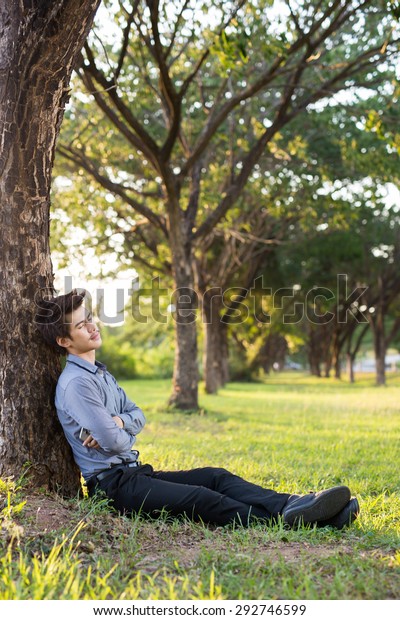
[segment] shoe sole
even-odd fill
[[[351,498],[351,494],[349,488],[345,486],[338,486],[322,491],[315,495],[311,495],[307,503],[307,497],[302,498],[301,506],[294,506],[284,511],[283,515],[285,524],[293,525],[296,523],[311,524],[320,521],[325,521],[330,519],[339,513],[349,502]]]
[[[340,530],[354,522],[360,512],[359,501],[355,498],[351,498],[350,502],[336,515],[327,522],[322,521],[318,523],[318,527],[324,527],[328,526]]]

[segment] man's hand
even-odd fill
[[[83,446],[96,449],[100,447],[99,443],[91,436],[93,435],[89,435],[83,442]],[[122,419],[118,416],[113,416],[113,419],[116,424],[119,428],[123,428],[124,427],[124,423]]]
[[[113,416],[113,420],[114,420],[118,427],[123,428],[124,428],[124,423],[122,419],[118,416]]]
[[[99,443],[91,436],[93,435],[89,435],[85,440],[82,445],[90,448],[94,448],[96,449],[100,447]]]

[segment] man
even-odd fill
[[[99,489],[108,496],[116,509],[123,513],[140,513],[155,517],[163,510],[174,516],[185,515],[193,520],[220,525],[239,523],[245,526],[255,519],[271,522],[280,517],[290,526],[301,524],[316,524],[320,526],[330,526],[340,529],[354,521],[359,511],[358,500],[351,497],[349,487],[339,486],[303,496],[275,492],[251,483],[221,468],[207,467],[184,471],[154,471],[151,465],[139,463],[137,451],[132,450],[137,435],[145,426],[145,418],[141,409],[129,399],[105,366],[94,358],[102,342],[100,333],[84,303],[85,293],[72,292],[68,294],[41,301],[35,319],[37,326],[46,342],[60,353],[67,355],[66,365],[58,380],[55,403],[59,419],[91,496]]]

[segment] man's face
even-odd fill
[[[100,333],[98,328],[94,322],[91,313],[82,305],[66,317],[69,324],[69,337],[60,339],[59,344],[65,347],[70,354],[81,355],[96,350],[100,347],[102,342]]]

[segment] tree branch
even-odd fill
[[[363,340],[369,328],[369,323],[365,323],[361,331],[360,332],[355,344],[354,348],[355,349],[351,350],[352,333],[350,336],[350,338],[348,342],[347,352],[350,356],[355,357],[356,353],[357,354]]]
[[[157,172],[159,171],[158,165],[158,161],[155,157],[153,151],[149,149],[147,145],[140,139],[136,133],[132,132],[130,128],[123,122],[116,112],[106,101],[101,92],[95,90],[94,84],[90,75],[85,73],[82,75],[78,73],[87,89],[93,96],[99,107],[111,121],[118,130],[124,135],[128,142],[145,155],[153,165]]]
[[[162,231],[165,236],[168,237],[167,227],[164,218],[156,214],[150,209],[132,197],[128,195],[126,189],[122,186],[113,182],[107,177],[101,174],[98,167],[87,157],[81,152],[75,150],[70,147],[59,145],[57,150],[63,157],[84,168],[102,187],[119,196],[137,212]]]
[[[130,236],[132,234],[136,235],[140,238],[142,242],[156,259],[158,261],[159,267],[158,269],[164,273],[170,275],[171,271],[171,265],[168,261],[161,261],[158,249],[158,244],[153,240],[148,239],[145,234],[143,229],[144,227],[139,224],[133,227],[132,227],[130,231],[123,231],[124,236],[128,243],[131,243]],[[155,265],[152,265],[145,259],[141,256],[139,257],[135,252],[134,259],[139,261],[149,269],[154,270]]]
[[[160,78],[161,93],[167,106],[167,117],[170,125],[167,137],[163,145],[160,150],[160,156],[164,162],[168,160],[174,144],[179,133],[179,129],[181,116],[181,105],[182,97],[178,97],[176,90],[169,74],[169,69],[165,59],[165,56],[160,38],[159,27],[159,0],[148,0],[147,3],[150,13],[154,43],[153,48],[153,54],[158,66]]]
[[[281,67],[289,58],[293,57],[298,50],[305,46],[309,56],[327,36],[336,29],[337,22],[341,17],[345,8],[352,2],[349,0],[341,7],[341,0],[335,0],[332,4],[319,19],[313,25],[308,32],[299,37],[290,47],[284,55],[277,56],[275,60],[250,87],[244,88],[223,105],[219,111],[216,111],[215,105],[206,125],[200,135],[195,145],[192,153],[182,168],[182,176],[186,175],[193,164],[199,156],[205,149],[220,125],[224,122],[229,113],[243,101],[253,96],[262,90],[274,79],[284,71],[286,72],[287,68],[282,71]],[[339,6],[339,11],[330,24],[317,41],[312,41],[311,38],[325,20],[329,18]]]
[[[170,43],[164,55],[165,60],[167,60],[173,48],[173,47],[178,30],[181,22],[183,13],[186,9],[190,1],[191,0],[185,0],[179,13],[177,17],[177,18],[173,32],[171,38]],[[172,66],[172,62],[170,66]]]
[[[266,130],[245,158],[243,162],[242,169],[239,175],[234,179],[226,193],[216,208],[198,229],[194,236],[196,238],[201,237],[209,233],[212,228],[224,217],[227,212],[236,201],[248,179],[250,174],[261,155],[266,145],[286,121],[286,114],[292,98],[296,86],[305,68],[305,62],[300,62],[287,88],[275,120],[271,127]]]
[[[300,77],[304,69],[304,65],[300,62],[291,83],[288,85],[283,102],[279,107],[277,121],[280,117],[279,126],[291,119],[311,103],[318,100],[328,93],[337,92],[338,88],[333,88],[338,82],[342,83],[346,77],[347,78],[359,71],[360,67],[368,66],[372,63],[366,60],[360,63],[360,58],[357,58],[330,80],[324,83],[318,91],[310,96],[307,100],[297,107],[288,115],[287,112]],[[241,173],[217,208],[198,230],[195,236],[205,234],[224,216],[233,203],[234,193],[239,194],[251,171],[248,167],[253,166],[261,152],[261,143],[267,144],[275,131],[267,138],[268,129],[260,139],[258,144],[249,154],[246,159],[246,165],[244,165]],[[365,52],[361,59],[368,58],[375,55],[379,49],[377,48]],[[249,172],[246,177],[246,167]],[[270,129],[274,129],[274,123]]]
[[[244,160],[241,172],[230,186],[221,200],[219,204],[198,229],[194,235],[194,239],[201,238],[208,234],[225,215],[229,209],[235,202],[240,194],[255,164],[264,150],[265,146],[272,137],[280,128],[282,124],[281,119],[277,118],[274,124],[265,131],[248,154]]]
[[[380,53],[380,47],[377,47],[366,51],[364,54],[350,62],[338,73],[333,77],[322,84],[321,87],[304,100],[302,100],[300,105],[296,107],[295,114],[304,109],[311,104],[317,101],[325,96],[329,96],[337,92],[344,83],[345,80],[350,78],[361,70],[362,70],[375,65],[370,59]]]
[[[194,226],[199,204],[200,188],[201,175],[201,171],[203,163],[201,159],[196,162],[196,163],[192,171],[192,179],[191,190],[188,204],[187,208],[185,212],[185,216],[187,233],[189,237],[192,235],[192,230]]]
[[[208,47],[202,55],[196,64],[194,70],[188,76],[184,81],[182,87],[179,94],[183,97],[187,90],[190,85],[204,63],[210,53],[210,49]],[[246,0],[240,0],[237,5],[229,16],[227,20],[221,27],[217,33],[219,37],[222,33],[236,16],[238,12],[246,2]]]
[[[133,263],[137,262],[138,263],[142,265],[151,273],[153,273],[155,268],[157,269],[157,267],[148,262],[146,259],[139,255],[135,253],[132,259]],[[169,275],[170,272],[164,269],[162,265],[162,263],[160,263],[160,267],[158,270],[163,272]]]
[[[121,50],[119,57],[117,66],[115,70],[114,75],[112,80],[115,85],[118,80],[124,61],[127,51],[129,43],[131,28],[140,0],[135,0],[132,10],[127,19],[127,24],[124,30],[123,35],[123,40]]]
[[[225,103],[217,113],[214,107],[204,128],[199,137],[191,155],[182,168],[181,175],[185,176],[197,159],[206,148],[219,127],[225,120],[229,113],[243,101],[251,97],[270,82],[276,75],[277,70],[283,62],[283,58],[278,57],[275,61],[270,69],[252,86],[242,90]]]
[[[85,76],[93,78],[97,83],[101,85],[116,108],[135,133],[140,140],[141,147],[140,148],[152,162],[158,171],[158,165],[159,149],[156,143],[132,113],[130,109],[123,103],[117,92],[116,86],[112,82],[108,81],[102,71],[97,68],[94,57],[88,45],[86,43],[85,48],[89,64],[82,64],[82,69]],[[100,98],[101,105],[106,106],[103,98]],[[101,94],[94,90],[93,96]],[[111,108],[107,105],[107,115]],[[93,89],[93,84],[91,81],[87,83],[92,85]],[[113,118],[118,118],[114,113]]]

